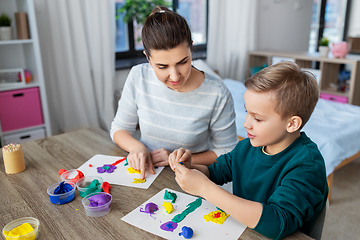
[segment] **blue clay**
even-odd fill
[[[182,236],[186,239],[192,238],[193,234],[193,230],[189,227],[184,226],[182,229],[182,232],[178,234],[180,235],[178,236]]]

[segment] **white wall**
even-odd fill
[[[359,15],[360,9],[360,1],[358,0],[352,0],[351,3],[350,15],[349,22],[348,32],[348,36],[355,37],[360,37],[360,13]]]
[[[262,49],[278,51],[307,51],[309,42],[311,19],[312,14],[313,0],[258,0],[258,12],[257,35],[257,49]]]

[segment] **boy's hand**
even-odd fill
[[[179,186],[186,192],[190,194],[202,197],[206,190],[208,185],[212,183],[207,176],[200,171],[196,169],[189,169],[185,166],[180,164],[181,163],[175,163],[175,175],[176,175],[175,179]]]
[[[179,162],[183,163],[186,167],[190,168],[191,164],[191,151],[183,148],[181,148],[174,150],[169,156],[169,164],[173,171],[175,171],[176,165],[176,163],[180,163]]]
[[[151,158],[154,166],[157,167],[165,166],[169,165],[169,161],[168,160],[169,156],[169,152],[163,148],[159,148],[161,149],[157,149],[150,152]]]
[[[129,164],[129,166],[136,170],[141,170],[140,179],[144,179],[145,178],[146,166],[148,166],[150,173],[155,174],[154,167],[153,169],[153,164],[151,160],[150,155],[146,147],[143,147],[143,148],[130,151],[129,156],[128,154],[127,160]]]

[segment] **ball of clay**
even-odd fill
[[[184,226],[182,229],[182,232],[178,234],[180,235],[178,236],[182,236],[186,239],[192,238],[193,234],[193,230],[189,227]]]

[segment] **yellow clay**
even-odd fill
[[[174,210],[174,208],[172,204],[173,203],[167,202],[163,202],[165,203],[161,206],[164,206],[166,212],[169,214]]]
[[[129,167],[128,169],[127,167],[127,171],[131,174],[135,174],[133,173],[139,174],[142,172],[140,170],[136,170],[131,167]]]
[[[139,178],[134,178],[133,184],[134,183],[143,183],[147,180],[143,179],[143,180]]]
[[[229,215],[222,211],[217,210],[217,211],[210,212],[209,214],[203,216],[206,222],[211,221],[215,223],[222,224],[223,224]]]
[[[29,223],[25,223],[15,228],[10,231],[4,231],[5,238],[8,240],[8,239],[25,240],[35,240],[36,236],[36,234],[32,234],[31,236],[26,236],[22,237],[20,236],[25,235],[34,231],[34,229]],[[10,237],[12,238],[7,238]]]

